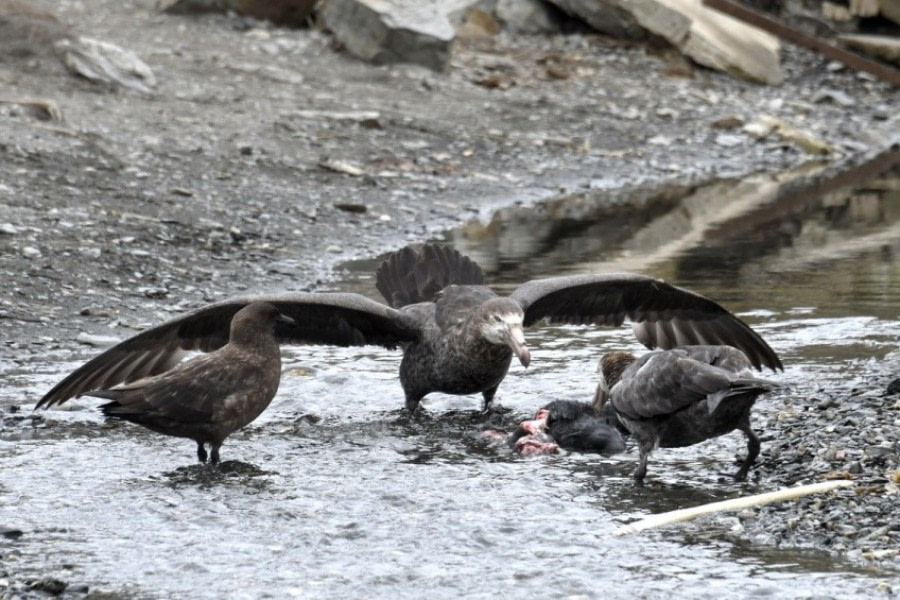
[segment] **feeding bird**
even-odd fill
[[[639,447],[639,464],[634,473],[635,480],[642,481],[646,475],[649,455],[656,447],[669,448],[690,446],[728,433],[736,429],[742,431],[747,438],[747,456],[733,478],[743,482],[760,451],[760,441],[750,425],[750,412],[757,398],[776,387],[777,383],[756,377],[750,369],[752,363],[744,352],[729,346],[717,345],[683,347],[647,353],[639,358],[628,352],[613,352],[605,354],[600,361],[600,379],[595,396],[594,408],[606,412],[612,407],[621,422],[634,437]]]
[[[350,346],[375,345],[404,350],[399,372],[407,409],[414,413],[427,393],[438,392],[461,395],[481,393],[484,410],[488,410],[514,356],[527,368],[532,358],[522,330],[544,319],[552,323],[618,326],[628,318],[639,341],[650,347],[670,348],[682,344],[730,344],[744,350],[755,367],[782,368],[779,358],[764,340],[737,317],[708,298],[648,276],[626,273],[561,276],[524,282],[508,296],[500,296],[485,285],[483,272],[471,259],[448,247],[434,244],[412,244],[390,255],[376,270],[376,286],[389,306],[354,293],[325,292],[236,297],[197,309],[138,334],[105,351],[63,379],[38,402],[37,408],[59,404],[74,396],[169,370],[187,349],[213,350],[226,343],[228,323],[235,313],[251,302],[266,301],[296,321],[294,325],[276,328],[275,334],[280,343]]]

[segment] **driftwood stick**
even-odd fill
[[[811,484],[717,502],[702,505],[653,515],[619,528],[612,533],[613,536],[620,536],[670,524],[691,520],[704,515],[720,512],[739,510],[781,501],[789,500],[813,494],[827,492],[840,488],[853,486],[854,482],[846,480],[838,480]]]

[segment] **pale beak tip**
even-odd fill
[[[531,359],[530,354],[527,350],[519,355],[519,360],[523,367],[527,368],[529,366]]]

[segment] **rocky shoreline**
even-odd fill
[[[842,388],[805,391],[789,397],[775,410],[757,409],[756,420],[763,435],[763,447],[757,470],[761,482],[786,486],[832,479],[846,479],[855,482],[854,487],[833,492],[833,497],[809,497],[783,505],[770,505],[739,515],[741,527],[751,539],[781,547],[818,548],[845,555],[866,564],[892,567],[884,578],[894,581],[883,591],[895,594],[900,558],[900,524],[898,518],[900,502],[900,394],[887,392],[900,370],[900,355],[894,353],[881,363],[871,362],[865,366],[864,376]]]

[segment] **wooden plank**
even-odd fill
[[[862,56],[786,25],[762,13],[737,4],[731,0],[703,0],[705,5],[767,31],[789,42],[814,50],[831,59],[839,61],[854,69],[867,72],[880,78],[896,86],[900,86],[900,70]]]

